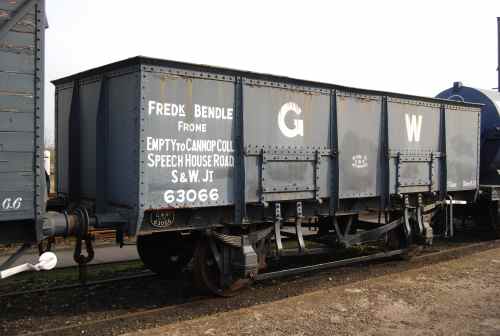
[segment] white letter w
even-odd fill
[[[406,127],[408,139],[409,142],[414,142],[412,141],[419,142],[420,140],[420,135],[422,123],[422,116],[418,114],[418,121],[417,119],[417,115],[411,115],[411,119],[409,114],[405,114]]]

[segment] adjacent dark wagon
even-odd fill
[[[46,192],[46,180],[43,161],[44,149],[44,115],[43,106],[44,84],[44,34],[46,23],[44,0],[15,1],[0,0],[0,7],[0,243],[29,242],[36,242],[43,239],[41,220],[45,212]]]

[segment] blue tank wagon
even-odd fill
[[[437,97],[453,100],[470,102],[482,104],[480,142],[480,187],[478,201],[474,204],[476,212],[482,223],[489,223],[499,236],[500,228],[498,214],[499,209],[498,202],[500,199],[500,92],[464,86],[461,82],[455,82],[452,87],[440,93]],[[457,147],[462,147],[461,138],[457,138],[454,142],[456,143]],[[457,167],[454,169],[461,169]]]

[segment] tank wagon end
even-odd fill
[[[500,226],[498,223],[498,202],[500,199],[500,92],[491,90],[480,89],[463,85],[461,82],[455,82],[452,87],[445,90],[436,96],[439,98],[482,104],[480,142],[480,189],[478,200],[475,211],[476,212],[480,222],[490,224],[496,232],[500,233]],[[462,140],[458,137],[457,141]]]

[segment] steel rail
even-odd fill
[[[83,282],[80,282],[72,284],[63,285],[45,288],[40,288],[31,290],[11,292],[6,294],[1,294],[0,299],[4,298],[34,294],[46,292],[50,292],[71,289],[95,286],[111,283],[142,278],[152,277],[157,276],[149,270],[148,271],[144,271],[138,274],[131,275],[99,280]]]

